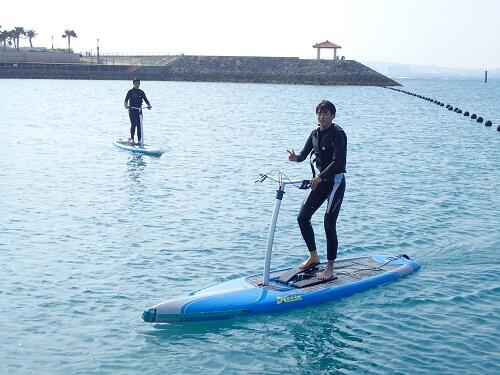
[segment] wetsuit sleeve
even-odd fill
[[[142,91],[142,96],[145,102],[149,107],[150,105],[150,103],[146,96],[147,95],[143,92],[145,91]]]
[[[309,154],[312,150],[313,149],[312,140],[312,132],[311,134],[307,140],[303,148],[299,154],[297,154],[297,162],[301,162],[306,159]]]
[[[344,132],[340,131],[335,135],[334,142],[334,147],[332,159],[331,163],[320,173],[317,175],[327,179],[331,179],[337,173],[344,171],[344,165],[346,158],[347,140]]]
[[[124,102],[125,104],[129,102],[128,101],[130,98],[131,91],[129,90],[126,95]]]

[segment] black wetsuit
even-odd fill
[[[338,246],[336,227],[336,222],[342,202],[345,190],[345,183],[347,140],[346,134],[340,126],[333,124],[328,128],[323,130],[319,127],[312,132],[301,151],[297,156],[297,161],[302,162],[313,150],[317,169],[322,179],[315,190],[310,190],[308,195],[305,199],[297,219],[300,227],[301,233],[310,252],[316,250],[314,232],[310,221],[312,216],[326,199],[328,203],[324,218],[324,225],[327,242],[327,260],[336,259]]]
[[[125,99],[125,103],[129,102],[129,116],[131,124],[130,132],[132,140],[134,139],[135,131],[137,127],[137,133],[139,143],[142,136],[140,124],[142,113],[141,107],[143,99],[149,107],[150,104],[143,90],[139,89],[133,88],[127,92]]]

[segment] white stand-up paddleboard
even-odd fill
[[[116,140],[112,143],[117,147],[131,152],[144,154],[152,156],[162,156],[163,151],[153,146],[145,144],[141,145],[142,144],[132,144],[127,140],[121,139]]]
[[[161,156],[163,153],[163,151],[151,145],[144,144],[143,119],[142,112],[140,115],[140,122],[141,132],[142,136],[141,143],[137,144],[138,143],[131,142],[126,139],[118,139],[112,143],[117,147],[131,152],[138,153],[153,156]],[[141,110],[142,108],[131,107],[131,108]]]

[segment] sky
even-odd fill
[[[98,38],[101,54],[173,54],[243,56],[286,56],[314,59],[317,52],[312,46],[316,43],[328,40],[342,46],[337,55],[360,61],[374,61],[418,65],[431,65],[461,69],[500,69],[500,0],[245,0],[151,0],[147,1],[111,0],[62,1],[58,0],[23,0],[18,7],[4,7],[0,12],[0,25],[2,30],[19,26],[36,31],[38,35],[33,41],[34,46],[51,47],[53,37],[55,48],[67,48],[67,40],[62,38],[65,29],[74,30],[78,36],[70,41],[74,52],[95,52]],[[333,58],[332,50],[322,50],[322,58]],[[30,45],[26,40],[21,42],[21,47]]]

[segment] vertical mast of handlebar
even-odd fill
[[[280,173],[279,182],[279,188],[276,192],[276,197],[274,209],[272,218],[268,233],[268,237],[263,278],[263,285],[269,285],[269,279],[271,258],[274,236],[277,220],[284,192],[285,184]]]

